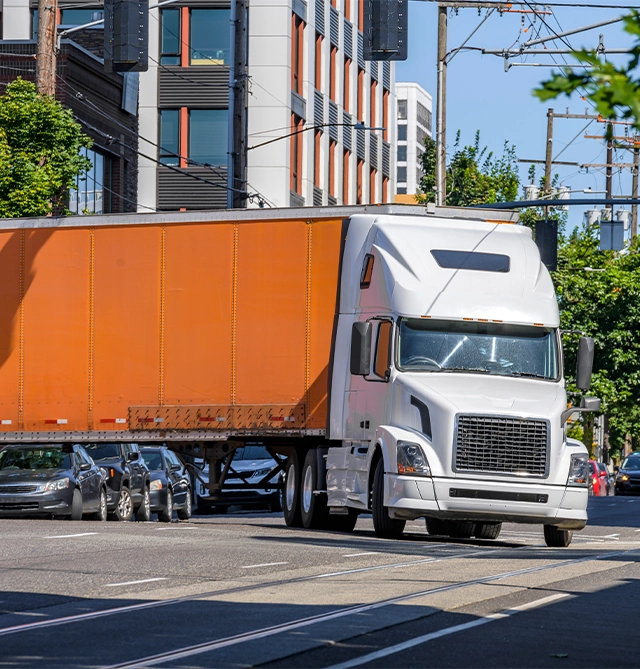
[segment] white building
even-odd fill
[[[397,99],[397,165],[396,194],[415,194],[419,192],[422,173],[422,155],[424,151],[424,138],[432,136],[432,97],[419,84],[412,82],[397,82],[395,88]]]

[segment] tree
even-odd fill
[[[446,180],[447,184],[446,204],[452,206],[468,206],[479,204],[512,201],[518,199],[519,183],[518,166],[514,147],[505,142],[503,155],[497,159],[486,147],[480,149],[480,131],[476,132],[474,144],[460,148],[460,131],[458,131],[454,147],[454,154],[447,168]],[[428,137],[425,141],[425,150],[422,156],[423,176],[421,180],[422,195],[417,196],[421,202],[435,202],[435,190],[436,143]]]
[[[582,96],[592,101],[597,111],[603,118],[611,120],[622,119],[630,120],[636,128],[640,130],[640,78],[634,78],[634,72],[640,61],[640,14],[635,10],[624,19],[624,30],[635,38],[635,44],[631,50],[631,56],[627,64],[619,67],[604,59],[594,50],[582,50],[573,52],[573,56],[586,67],[578,72],[568,66],[564,68],[562,73],[555,73],[550,80],[542,82],[541,87],[533,91],[542,102],[563,95],[569,96],[575,91],[580,90]]]
[[[56,207],[64,213],[69,213],[64,205],[69,189],[74,188],[76,178],[91,168],[91,162],[79,153],[81,148],[91,146],[92,140],[82,132],[81,126],[74,120],[72,113],[52,97],[39,95],[34,84],[19,78],[7,85],[5,96],[0,97],[0,217],[6,218],[50,215]]]

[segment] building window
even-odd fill
[[[190,65],[221,65],[230,64],[230,9],[191,9],[190,16]]]
[[[316,34],[315,45],[315,87],[318,91],[322,91],[322,37],[320,34]]]
[[[344,70],[343,85],[343,104],[345,112],[349,112],[350,108],[350,77],[351,61],[349,58],[345,58]]]
[[[189,114],[188,147],[188,157],[190,161],[212,165],[227,165],[228,144],[228,110],[202,110],[190,109]]]
[[[290,187],[291,191],[301,195],[302,193],[302,135],[304,120],[292,113],[291,130],[292,134],[291,139],[290,174]]]
[[[422,128],[418,127],[416,127],[416,140],[418,144],[422,147],[424,147],[426,138],[428,137],[428,135]]]
[[[79,153],[91,161],[92,165],[88,171],[76,179],[76,188],[69,191],[69,210],[75,214],[100,214],[105,213],[105,203],[104,199],[105,189],[105,179],[110,182],[108,176],[110,164],[109,159],[94,150],[83,148]]]
[[[397,161],[400,162],[406,162],[407,158],[407,146],[405,145],[398,145],[397,150]]]
[[[418,123],[431,132],[432,124],[432,114],[428,109],[418,102],[417,105],[417,119]]]
[[[406,166],[400,167],[402,166],[398,166],[397,171],[397,181],[400,183],[406,183],[407,179],[407,170]]]
[[[180,35],[181,33],[181,9],[166,9],[161,11],[161,53],[160,62],[164,65],[180,65],[181,43]]]
[[[405,124],[403,125],[398,125],[398,138],[397,136],[398,141],[407,141],[407,125]]]
[[[104,10],[99,6],[94,8],[80,9],[61,9],[60,14],[60,25],[65,27],[74,26],[79,26],[94,21],[104,19]]]
[[[164,109],[159,112],[160,117],[159,130],[159,160],[162,164],[174,166],[179,166],[180,162],[180,110],[176,109]]]
[[[342,182],[343,186],[343,191],[342,196],[343,204],[349,204],[349,176],[350,154],[349,150],[345,150],[343,157],[343,178]]]
[[[397,118],[401,120],[407,120],[407,100],[398,100],[397,103],[398,113]]]
[[[404,187],[397,187],[397,193],[400,194],[405,194],[407,193],[407,189],[406,186],[402,186]]]
[[[292,15],[292,85],[292,90],[299,95],[303,95],[303,52],[304,22],[296,15]]]

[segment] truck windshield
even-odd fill
[[[555,380],[559,377],[557,336],[554,329],[504,324],[461,321],[441,321],[422,319],[401,318],[400,323],[398,349],[398,365],[401,370],[427,372],[462,372],[525,377]]]

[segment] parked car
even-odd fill
[[[613,476],[609,471],[605,463],[601,462],[597,462],[598,473],[600,478],[601,487],[601,494],[608,496],[614,494],[614,484],[615,480]]]
[[[600,496],[602,493],[602,486],[599,472],[597,462],[594,460],[589,460],[589,494],[593,496]]]
[[[100,467],[107,484],[107,501],[109,517],[122,521],[129,521],[135,513],[136,520],[145,521],[150,520],[150,476],[148,468],[140,456],[140,451],[138,445],[134,443],[94,443],[85,445],[86,450]]]
[[[282,486],[283,478],[282,473],[276,473],[268,482],[274,484],[274,488],[260,489],[225,489],[212,500],[206,486],[200,480],[197,484],[197,506],[199,512],[211,512],[226,513],[229,507],[233,505],[248,506],[265,506],[274,511],[282,511],[282,487],[276,488],[276,484]],[[257,444],[249,444],[236,450],[231,466],[237,475],[230,474],[224,485],[236,485],[241,486],[244,482],[256,484],[277,466],[277,462],[271,456],[265,446]],[[208,467],[206,464],[199,476],[208,483]]]
[[[73,520],[81,520],[84,514],[92,514],[94,519],[104,521],[107,517],[107,492],[105,480],[100,470],[82,446],[69,444],[40,444],[36,445],[11,445],[0,450],[0,514],[8,516],[41,515],[57,517],[69,517]]]
[[[150,472],[150,500],[151,512],[157,513],[160,521],[168,522],[172,520],[173,511],[177,510],[178,519],[187,520],[191,517],[192,509],[192,502],[190,478],[184,466],[175,453],[166,447],[141,447],[141,455]]]
[[[615,495],[640,494],[640,453],[633,453],[626,457],[617,473],[615,481]]]

